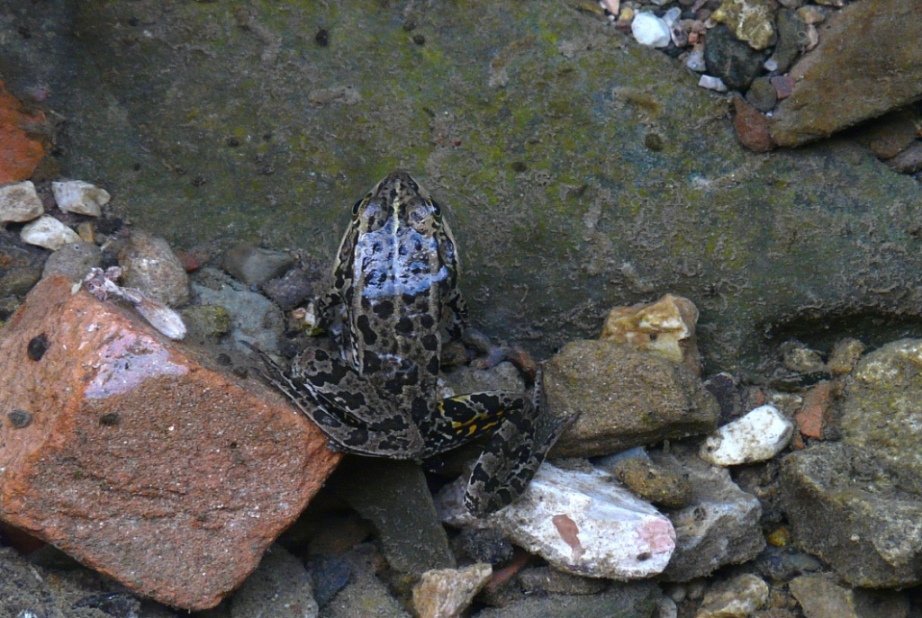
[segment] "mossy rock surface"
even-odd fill
[[[796,335],[821,348],[845,332],[874,342],[918,327],[922,302],[922,255],[916,224],[922,214],[922,194],[913,179],[896,175],[863,150],[843,141],[767,155],[748,154],[735,141],[724,99],[696,87],[697,77],[660,52],[642,48],[604,22],[566,2],[300,3],[108,1],[73,3],[55,0],[38,15],[14,11],[0,20],[11,31],[28,24],[30,35],[0,41],[3,76],[18,93],[39,82],[50,89],[45,103],[65,118],[57,161],[64,175],[94,182],[113,193],[112,211],[184,248],[209,243],[255,242],[278,249],[299,248],[317,263],[330,263],[351,205],[382,176],[396,167],[408,169],[446,206],[463,253],[463,283],[476,325],[490,334],[523,344],[541,357],[573,338],[597,335],[609,307],[656,299],[667,291],[688,297],[700,307],[699,342],[708,370],[753,368],[776,340]]]

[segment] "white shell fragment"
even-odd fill
[[[778,409],[771,405],[764,405],[751,411],[744,416],[718,429],[707,438],[701,447],[699,454],[701,458],[715,465],[728,466],[768,460],[782,450],[788,443],[793,433],[793,424]]]
[[[81,242],[80,238],[75,231],[53,217],[45,215],[24,226],[20,235],[24,243],[40,246],[55,251],[70,243]]]
[[[31,181],[24,181],[0,186],[0,223],[30,221],[39,217],[45,212],[41,201],[37,194],[34,185]]]
[[[642,45],[659,48],[668,46],[671,40],[671,32],[666,22],[651,12],[642,11],[636,14],[631,25],[631,30],[635,40]]]
[[[578,575],[626,580],[650,577],[665,569],[675,548],[675,531],[669,519],[616,483],[611,476],[602,471],[563,470],[545,462],[540,468],[524,494],[518,501],[482,520],[480,524],[499,529],[511,540],[531,553],[537,553],[555,567]],[[451,509],[451,485],[438,495],[439,507],[444,519],[459,522],[467,514],[445,512]]]
[[[101,216],[101,207],[109,202],[110,196],[108,192],[89,183],[82,181],[76,180],[72,181],[52,182],[52,191],[58,207],[61,211],[97,217]]]

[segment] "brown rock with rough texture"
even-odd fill
[[[544,365],[544,383],[548,407],[556,417],[581,414],[554,446],[552,454],[558,456],[590,457],[616,453],[629,448],[675,438],[708,433],[716,427],[719,407],[713,396],[705,390],[695,374],[683,364],[673,362],[652,353],[638,351],[629,346],[605,341],[580,340],[569,343]]]
[[[820,43],[813,52],[805,55],[791,70],[789,74],[794,83],[792,94],[778,105],[771,123],[771,135],[775,143],[782,146],[794,146],[828,136],[842,129],[918,100],[922,95],[922,46],[916,43],[922,39],[922,10],[918,0],[877,0],[873,2],[855,2],[832,15],[819,29]]]
[[[239,381],[205,367],[193,360],[182,346],[163,338],[127,310],[97,300],[82,290],[72,295],[70,282],[59,276],[41,281],[0,334],[0,518],[56,546],[87,565],[115,578],[132,590],[173,606],[194,610],[213,607],[255,569],[266,547],[296,518],[339,460],[316,428],[260,383]]]

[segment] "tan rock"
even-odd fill
[[[413,599],[416,610],[421,618],[452,618],[461,614],[471,603],[474,597],[486,583],[492,574],[491,564],[479,563],[460,569],[440,569],[427,571],[413,590]]]
[[[607,341],[582,340],[569,343],[556,355],[544,364],[544,384],[549,409],[556,415],[581,414],[554,446],[551,454],[559,456],[588,457],[617,453],[628,448],[658,442],[663,440],[707,433],[715,428],[720,408],[713,396],[705,390],[697,376],[683,364],[670,361],[659,356]]]
[[[627,307],[617,307],[611,310],[605,322],[601,336],[602,340],[628,344],[640,350],[651,351],[671,360],[684,363],[698,375],[700,375],[700,360],[696,345],[695,328],[698,317],[698,309],[689,299],[667,294],[652,304],[639,304]]]
[[[813,52],[803,56],[790,70],[790,76],[795,84],[791,96],[780,103],[772,117],[771,134],[775,143],[782,146],[795,146],[828,136],[840,130],[918,100],[922,94],[922,46],[906,43],[922,39],[922,22],[919,18],[918,0],[880,0],[873,2],[855,2],[830,15],[819,29],[819,44]]]
[[[70,281],[58,275],[40,282],[0,334],[0,519],[50,543],[138,593],[176,607],[197,610],[214,606],[255,569],[265,549],[299,514],[340,458],[326,449],[326,438],[305,418],[295,412],[273,392],[255,381],[244,382],[202,366],[184,347],[161,336],[127,310],[98,300],[82,290],[72,294]]]

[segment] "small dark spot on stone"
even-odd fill
[[[32,338],[27,345],[27,353],[30,359],[34,361],[38,361],[41,360],[50,345],[49,341],[44,333],[43,333]]]
[[[191,181],[192,186],[198,187],[206,184],[207,180],[204,176],[200,175],[196,175]]]
[[[132,27],[137,27],[140,23],[137,17],[130,17],[127,21],[128,25]]]
[[[184,167],[180,166],[176,166],[172,169],[177,175],[182,176],[186,175],[187,171]]]
[[[413,30],[417,27],[417,25],[415,21],[411,19],[408,19],[408,20],[404,22],[402,26],[403,30],[409,32]]]
[[[139,163],[134,163],[131,168],[134,171],[140,171],[142,168],[141,164]]]
[[[119,424],[120,418],[118,413],[111,412],[102,415],[99,419],[100,425],[107,426],[115,426]]]
[[[238,448],[238,443],[235,441],[234,441],[230,443],[228,447],[229,449],[234,450]]]
[[[221,353],[216,357],[216,361],[218,365],[223,366],[229,366],[232,364],[232,360],[230,356],[225,353]]]
[[[240,140],[238,138],[234,137],[230,137],[225,140],[225,145],[229,147],[235,148],[240,146],[241,144]]]
[[[643,552],[639,554],[638,554],[636,558],[639,561],[644,561],[648,560],[652,557],[651,553],[647,552]]]
[[[329,44],[329,31],[321,27],[317,32],[315,36],[315,41],[318,46],[323,47],[327,47]]]
[[[275,173],[275,168],[271,165],[265,165],[261,167],[260,172],[263,175],[269,176]]]
[[[24,428],[31,424],[32,420],[32,414],[26,411],[19,409],[15,409],[8,414],[9,420],[14,428],[19,429]]]
[[[234,375],[241,378],[248,378],[248,369],[243,366],[236,366],[231,370]]]
[[[658,152],[662,150],[664,146],[664,142],[663,137],[656,133],[647,133],[644,138],[644,144],[650,151]]]
[[[24,25],[17,27],[17,31],[20,36],[25,39],[30,39],[32,35],[30,27]]]
[[[413,42],[417,45],[421,46],[425,44],[426,40],[424,36],[421,34],[415,34],[412,38]]]

